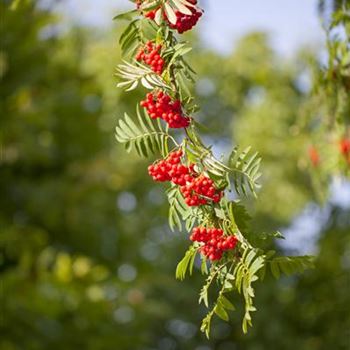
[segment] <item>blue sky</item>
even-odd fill
[[[324,35],[319,23],[316,10],[317,0],[241,0],[199,0],[200,5],[205,9],[206,15],[200,20],[200,31],[201,39],[210,47],[224,54],[230,52],[236,41],[245,34],[254,30],[262,30],[270,33],[271,44],[280,53],[287,56],[292,55],[299,47],[304,45],[316,47],[320,47],[324,41]],[[133,4],[127,0],[68,0],[61,3],[60,10],[73,20],[88,25],[107,27],[113,24],[112,19],[113,15],[123,9],[132,8]]]

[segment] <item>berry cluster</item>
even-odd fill
[[[167,158],[159,161],[155,164],[148,167],[148,171],[150,176],[152,176],[153,180],[161,182],[170,181],[176,184],[181,185],[186,184],[186,181],[190,179],[191,176],[189,174],[191,168],[181,164],[181,157],[183,154],[182,150],[178,150],[170,153]]]
[[[185,201],[188,206],[196,206],[203,205],[207,204],[209,200],[213,201],[214,203],[218,203],[221,199],[223,195],[223,191],[219,191],[215,188],[213,180],[207,177],[203,173],[197,177],[192,177],[190,182],[189,180],[185,185],[181,186],[181,191],[184,197],[185,197]]]
[[[344,138],[339,142],[340,153],[341,152],[346,158],[349,154],[350,156],[350,139]]]
[[[175,24],[171,24],[169,21],[169,24],[170,28],[175,29],[177,30],[179,34],[181,34],[187,31],[192,29],[195,26],[202,15],[202,11],[198,8],[195,6],[187,6],[187,8],[191,11],[192,15],[187,15],[182,13],[179,11],[175,11],[175,12],[177,19]],[[187,1],[193,4],[193,5],[197,5],[197,0],[189,0]]]
[[[185,198],[185,201],[188,206],[195,206],[206,205],[210,201],[219,202],[223,195],[223,192],[216,189],[212,180],[204,175],[203,174],[199,175],[195,172],[193,164],[186,166],[181,163],[181,158],[183,154],[181,150],[170,153],[166,159],[161,160],[154,164],[149,166],[148,169],[149,175],[152,176],[153,180],[161,182],[170,181],[177,185],[181,186],[180,188],[181,192]]]
[[[199,8],[195,6],[197,4],[197,0],[186,0],[194,6],[185,6],[190,10],[191,14],[189,15],[182,13],[177,10],[175,11],[176,19],[176,24],[171,24],[166,14],[163,10],[163,17],[168,23],[170,28],[175,29],[181,34],[187,31],[192,29],[197,23],[203,13]],[[159,6],[158,8],[151,10],[147,12],[144,12],[144,16],[154,21],[157,10],[158,12]],[[139,10],[142,1],[137,1],[137,7]]]
[[[160,118],[166,121],[170,128],[185,128],[189,126],[190,120],[188,117],[183,116],[181,108],[181,103],[179,100],[173,101],[170,96],[161,91],[157,93],[148,93],[145,100],[141,101],[141,106],[145,108],[152,119]]]
[[[145,45],[144,47],[140,48],[138,52],[135,57],[138,62],[142,61],[151,67],[151,68],[154,72],[158,74],[162,74],[164,68],[165,62],[161,56],[160,53],[162,46],[160,45],[155,45],[152,41],[148,41]]]
[[[211,261],[220,260],[222,256],[225,251],[234,249],[238,241],[235,235],[225,236],[222,229],[215,228],[195,227],[192,232],[190,239],[191,241],[196,242],[204,243],[200,249],[201,253],[211,260]]]

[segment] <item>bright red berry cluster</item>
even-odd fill
[[[178,150],[170,153],[167,158],[159,161],[155,164],[148,167],[149,175],[156,181],[162,182],[166,181],[170,181],[176,184],[181,185],[185,184],[190,177],[189,173],[191,168],[181,164],[181,157],[183,154],[182,150]]]
[[[158,44],[159,45],[155,45],[152,41],[148,41],[145,45],[144,47],[140,48],[138,52],[135,57],[137,61],[141,62],[142,61],[151,67],[151,68],[154,72],[158,74],[162,74],[164,68],[165,62],[161,56],[160,53],[162,46]]]
[[[169,24],[170,28],[175,29],[181,34],[187,31],[192,29],[195,26],[202,15],[203,14],[201,10],[195,6],[187,6],[187,8],[191,11],[192,15],[187,15],[182,13],[179,11],[175,12],[177,19],[175,24],[171,24],[169,21]],[[193,5],[197,5],[197,0],[189,0],[187,1],[193,4]]]
[[[181,192],[185,198],[185,201],[188,206],[195,206],[206,205],[210,201],[219,202],[223,195],[223,192],[216,189],[212,180],[204,175],[196,173],[194,170],[194,165],[186,166],[181,163],[181,158],[183,154],[181,150],[170,153],[166,159],[161,160],[154,164],[149,166],[148,169],[149,175],[156,181],[163,182],[170,181],[177,185],[181,186],[180,188]]]
[[[211,261],[220,260],[222,256],[225,251],[234,249],[238,241],[235,235],[225,236],[223,230],[218,228],[195,227],[192,232],[190,237],[191,241],[196,242],[204,243],[200,249],[201,253],[211,260]]]
[[[166,121],[170,128],[187,128],[191,120],[187,117],[183,116],[181,108],[181,102],[178,100],[173,101],[170,96],[166,94],[161,91],[157,93],[148,93],[145,100],[141,101],[141,106],[145,108],[152,119],[160,118]]]
[[[181,191],[185,198],[185,201],[188,206],[196,206],[203,205],[207,204],[210,200],[217,204],[221,199],[223,195],[223,191],[219,191],[215,188],[213,180],[202,174],[197,177],[192,177],[191,181],[186,182],[186,184],[181,187]]]

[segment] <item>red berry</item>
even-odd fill
[[[220,201],[223,195],[223,192],[216,189],[211,179],[202,174],[202,175],[196,177],[191,175],[191,178],[187,180],[187,184],[180,189],[185,198],[186,203],[190,206],[195,206],[204,205],[208,204],[209,201],[218,202]]]
[[[192,231],[190,238],[192,241],[202,243],[200,250],[202,254],[212,261],[220,260],[222,256],[225,251],[234,249],[238,241],[236,236],[225,236],[223,230],[218,228],[195,227]]]
[[[202,10],[195,6],[186,6],[191,11],[191,15],[187,15],[182,13],[178,11],[175,12],[177,19],[175,24],[171,24],[169,20],[168,21],[170,28],[175,29],[181,34],[193,28],[197,23],[199,19],[202,15]],[[190,1],[194,5],[196,5],[197,2]]]
[[[160,118],[166,121],[171,128],[185,128],[189,126],[190,122],[190,117],[184,116],[182,112],[181,103],[177,102],[178,101],[173,102],[170,96],[167,95],[162,92],[157,93],[150,93],[146,95],[146,100],[141,101],[141,106],[145,108],[152,119]]]
[[[151,66],[151,68],[155,73],[162,74],[165,62],[160,55],[160,52],[163,46],[159,45],[155,46],[153,42],[149,41],[142,47],[139,50],[135,57],[136,61],[142,61],[146,64]]]

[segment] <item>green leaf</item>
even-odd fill
[[[184,258],[178,263],[176,270],[176,278],[182,280],[186,277],[186,273],[189,269],[189,273],[191,276],[195,258],[197,251],[192,245],[187,251],[185,254]]]
[[[138,13],[137,9],[133,10],[119,14],[114,17],[113,16],[113,20],[131,20],[134,15]]]
[[[155,19],[154,19],[158,26],[160,26],[162,22],[163,18],[162,13],[163,15],[162,9],[160,8],[156,11],[155,15]]]
[[[176,24],[177,20],[177,18],[173,9],[167,2],[165,2],[164,7],[165,12],[168,19],[171,24]]]
[[[307,269],[314,268],[314,257],[306,255],[307,256],[294,256],[276,257],[267,261],[270,267],[271,272],[276,279],[280,277],[280,272],[285,273],[283,274],[290,275],[296,273],[300,273]]]
[[[170,87],[159,75],[155,73],[149,68],[138,63],[133,65],[124,60],[124,64],[118,65],[117,70],[117,74],[121,80],[116,86],[119,87],[126,88],[126,91],[130,91],[136,89],[140,82],[146,89],[153,89],[158,87],[165,89],[170,89]]]
[[[204,305],[207,307],[209,306],[208,297],[208,292],[209,288],[216,276],[217,271],[215,267],[213,265],[210,270],[210,273],[206,280],[206,282],[203,286],[200,292],[199,297],[199,302],[200,304],[203,300]]]
[[[202,257],[201,268],[201,273],[204,274],[208,274],[208,270],[207,261],[205,257]]]
[[[229,319],[229,318],[228,314],[224,308],[221,303],[217,303],[215,307],[214,308],[214,313],[218,316],[225,321],[228,321]]]
[[[124,118],[119,119],[118,125],[116,127],[116,138],[118,142],[125,144],[125,149],[129,152],[134,148],[140,156],[147,157],[151,154],[159,152],[163,153],[164,145],[165,143],[167,149],[169,140],[171,140],[175,145],[175,142],[171,136],[162,128],[160,123],[153,122],[145,113],[141,114],[137,108],[138,124],[126,114],[125,114]]]
[[[191,217],[192,208],[187,206],[181,193],[178,186],[172,186],[167,192],[168,199],[169,203],[169,213],[168,217],[171,230],[173,231],[177,227],[181,232],[182,228],[181,219],[186,221],[186,229],[189,231],[191,227],[188,226],[193,226],[194,222],[191,222],[191,225],[187,225],[187,220],[191,220],[192,216]]]
[[[236,309],[235,308],[233,304],[224,296],[222,295],[220,299],[220,301],[225,308],[225,309],[232,310],[232,311]]]
[[[240,195],[246,195],[250,192],[256,197],[256,190],[260,187],[258,180],[261,175],[258,171],[260,166],[261,158],[257,158],[257,153],[252,154],[251,156],[249,147],[242,151],[235,147],[232,152],[229,159],[228,166],[214,157],[210,148],[204,146],[202,142],[197,137],[193,138],[194,145],[191,145],[192,151],[196,154],[197,158],[201,159],[204,167],[208,173],[216,177],[221,177],[224,182],[228,179],[232,179],[236,192]],[[191,136],[196,133],[192,132]]]
[[[140,9],[144,11],[145,10],[149,11],[152,10],[156,9],[160,4],[160,1],[158,0],[153,0],[155,1],[149,0],[145,1],[145,0],[141,3],[140,8]]]
[[[245,207],[237,201],[232,201],[228,203],[229,214],[230,213],[231,213],[231,217],[240,231],[245,232],[248,228],[250,221],[251,221],[251,217],[248,213]]]
[[[169,212],[168,219],[169,225],[172,231],[174,231],[176,227],[180,230],[182,230],[182,226],[180,217],[179,217],[178,213],[174,207],[171,204],[169,208]]]
[[[179,0],[172,0],[173,3],[176,8],[182,13],[188,15],[192,15],[192,13],[187,6],[186,6]]]
[[[169,62],[169,66],[173,64],[178,57],[182,57],[181,58],[192,50],[192,48],[190,47],[186,47],[186,43],[180,43],[182,44],[177,44],[175,47],[168,51],[168,55],[172,55],[171,58],[171,60]],[[166,52],[164,56],[163,54],[163,57],[166,57]]]
[[[205,333],[207,338],[209,339],[211,324],[211,320],[214,312],[212,311],[207,314],[207,315],[202,321],[201,327],[200,330]]]
[[[233,176],[234,186],[237,193],[246,195],[250,191],[256,197],[256,189],[260,188],[258,181],[261,175],[259,171],[260,167],[261,159],[258,155],[258,153],[250,154],[250,146],[241,151],[237,146],[232,151],[229,160],[229,167]]]
[[[138,19],[134,19],[136,20],[131,21],[120,36],[119,43],[121,47],[123,56],[124,55],[130,52],[134,52],[141,40],[140,31],[140,25],[141,21]]]
[[[243,294],[245,302],[245,312],[244,317],[242,323],[242,328],[245,333],[247,332],[248,326],[251,326],[251,317],[250,313],[256,310],[253,304],[254,292],[252,285],[252,283],[258,280],[258,271],[264,268],[265,264],[265,255],[258,255],[258,251],[249,246],[247,246],[244,251],[240,260],[235,269],[233,273],[236,281],[236,285],[238,292]]]
[[[224,210],[220,208],[221,209],[217,208],[214,208],[215,213],[216,217],[221,219],[224,220],[226,218]]]

